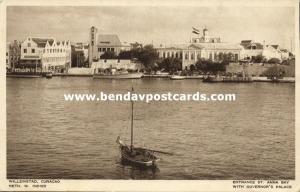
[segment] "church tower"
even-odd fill
[[[90,33],[89,46],[89,50],[88,54],[89,60],[89,67],[91,67],[93,59],[96,59],[97,55],[97,33],[98,29],[96,27],[92,26],[90,29]]]
[[[209,42],[209,33],[207,28],[205,27],[203,30],[203,36],[204,42]]]

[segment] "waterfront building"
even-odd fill
[[[121,43],[121,42],[118,36],[114,34],[98,34],[98,30],[96,27],[92,26],[90,30],[90,39],[89,58],[89,64],[91,65],[93,61],[95,61],[99,60],[101,55],[108,51],[114,52],[117,56],[121,51],[127,50],[130,50],[131,46],[127,43]]]
[[[264,47],[261,43],[255,42],[252,40],[242,40],[240,44],[243,46],[242,54],[242,58],[247,59],[252,59],[258,56],[258,55],[262,56],[263,52],[263,47]]]
[[[159,58],[166,58],[171,57],[180,59],[182,62],[182,69],[188,68],[196,63],[200,59],[209,59],[216,62],[223,60],[225,56],[230,56],[229,60],[236,61],[241,59],[241,55],[243,48],[241,45],[232,43],[221,42],[221,39],[218,37],[210,37],[207,29],[205,28],[201,37],[196,37],[191,39],[190,43],[182,44],[178,44],[165,47],[161,47],[156,50],[158,50]]]
[[[42,55],[42,66],[44,70],[48,71],[52,71],[60,73],[63,73],[69,66],[70,68],[71,60],[71,45],[69,41],[57,41],[54,39],[53,43],[49,42],[46,43],[44,51]]]
[[[89,67],[88,63],[88,59],[89,45],[88,43],[76,43],[72,45],[71,46],[71,67]]]
[[[10,54],[9,56],[10,43],[8,41],[6,44],[6,71],[10,70],[11,66],[10,61],[10,56],[9,58]]]
[[[71,46],[69,41],[64,41],[58,42],[53,38],[44,38],[28,37],[21,45],[21,58],[19,68],[29,68],[30,70],[34,69],[36,71],[47,71],[64,72],[66,68],[70,65],[71,57]]]
[[[266,45],[265,47],[264,45],[263,53],[262,55],[268,60],[272,58],[276,58],[280,60],[280,61],[285,60],[289,58],[289,53],[286,49],[282,49],[278,46],[280,45]]]
[[[243,48],[242,57],[245,59],[252,59],[255,57],[260,55],[261,56],[267,60],[268,60],[272,58],[276,58],[280,60],[280,61],[288,59],[290,54],[288,50],[287,49],[283,49],[278,45],[267,45],[255,42],[251,40],[244,40],[242,41],[241,42],[241,46],[242,45],[244,49]]]
[[[10,42],[9,41],[6,45],[6,67],[7,71],[12,71],[14,70],[16,66],[18,66],[20,58],[21,51],[21,47],[20,43],[16,40],[15,39],[12,43]]]

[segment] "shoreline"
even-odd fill
[[[279,83],[295,83],[295,77],[283,77],[287,79],[279,79],[275,81],[266,77],[253,77],[253,81],[251,82],[260,82]],[[6,74],[6,78],[43,78],[43,76],[42,75],[38,75],[28,74],[29,75],[23,74],[19,74],[21,75],[15,74]],[[53,77],[93,77],[93,75],[89,74],[53,74]],[[146,79],[169,79],[171,75],[164,75],[166,76],[158,75],[143,75],[141,79],[143,78]],[[184,76],[185,78],[181,80],[194,80],[198,79],[202,81],[203,80],[203,76]],[[217,82],[220,83],[226,83],[224,82]],[[237,83],[242,83],[240,82],[236,82]],[[235,82],[231,82],[231,83],[235,83]]]

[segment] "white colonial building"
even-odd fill
[[[62,72],[70,65],[71,57],[71,46],[69,41],[58,42],[53,38],[44,38],[28,37],[21,45],[21,55],[20,66],[23,68],[35,68],[35,70],[46,71],[51,71]]]
[[[43,68],[46,70],[52,70],[50,71],[63,69],[67,67],[68,67],[71,61],[71,46],[69,41],[65,41],[57,42],[55,40],[51,43],[52,42],[47,42],[45,47],[44,52],[42,56],[42,60]]]
[[[285,49],[280,48],[280,46],[278,45],[265,45],[265,43],[261,44],[262,43],[255,42],[251,40],[244,40],[240,42],[243,47],[244,48],[242,52],[242,58],[247,59],[251,59],[259,55],[268,60],[272,58],[276,58],[280,60],[280,61],[285,60],[289,58],[289,51]]]
[[[182,69],[191,67],[189,66],[196,63],[201,58],[205,59],[209,59],[213,61],[223,61],[224,57],[230,55],[230,60],[237,60],[241,59],[241,53],[243,49],[242,45],[237,44],[227,43],[221,42],[220,38],[210,37],[208,34],[208,30],[205,28],[203,31],[203,36],[201,37],[192,38],[190,43],[173,45],[165,47],[161,47],[156,50],[158,50],[159,58],[169,58],[167,57],[177,58],[182,60]]]
[[[289,53],[286,49],[282,49],[278,46],[280,45],[268,45],[264,46],[262,54],[266,59],[276,58],[282,61],[283,60],[288,59],[289,57]]]

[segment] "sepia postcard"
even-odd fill
[[[273,192],[300,192],[299,172],[299,99],[299,69],[298,65],[299,49],[299,0],[256,0],[252,1],[224,0],[168,0],[164,1],[136,0],[45,1],[37,0],[1,0],[0,4],[1,60],[0,162],[0,191],[156,191]]]

